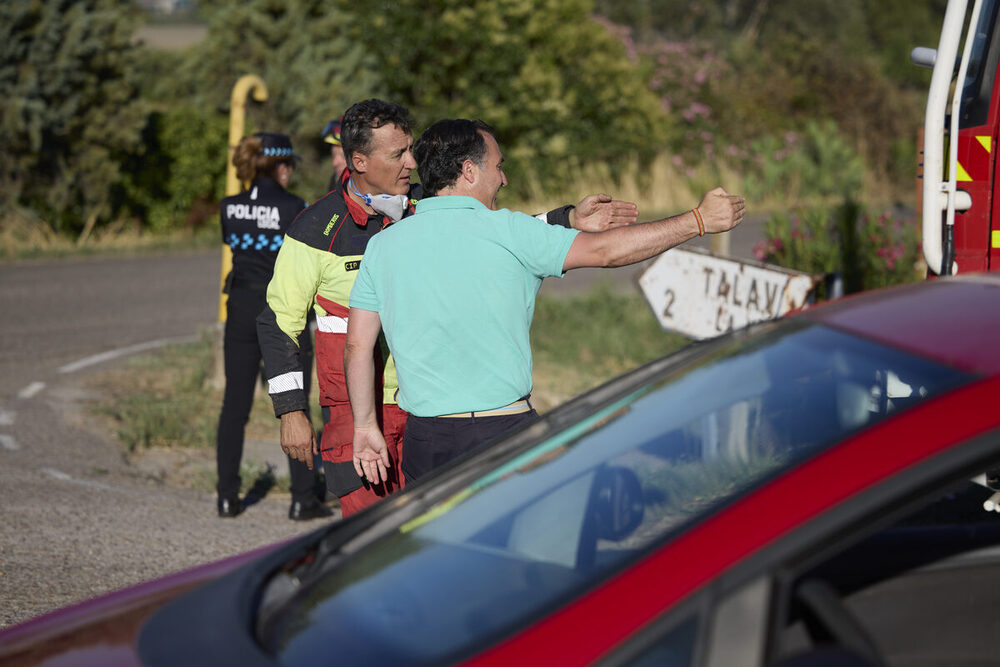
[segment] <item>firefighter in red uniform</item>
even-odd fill
[[[220,517],[235,517],[243,510],[239,495],[241,482],[239,471],[244,441],[244,430],[251,408],[256,383],[261,371],[261,354],[256,331],[256,317],[265,305],[265,291],[287,228],[306,205],[302,199],[286,191],[296,161],[289,138],[284,134],[258,133],[243,139],[234,151],[233,159],[238,178],[250,186],[244,192],[221,200],[221,217],[223,240],[233,251],[233,267],[226,281],[228,297],[224,338],[225,392],[217,431],[217,509]],[[289,514],[290,519],[301,520],[330,516],[333,512],[316,498],[313,490],[315,473],[305,463],[289,458],[292,498]],[[311,368],[312,345],[307,330],[298,335],[302,367]],[[308,393],[307,380],[302,387]]]

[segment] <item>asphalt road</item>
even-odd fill
[[[214,495],[169,488],[128,462],[112,434],[101,432],[81,403],[88,399],[83,381],[90,373],[167,342],[189,338],[214,324],[217,306],[218,252],[132,258],[65,260],[0,265],[0,378],[0,569],[0,627],[5,627],[62,606],[161,575],[248,550],[313,529],[317,524],[292,522],[286,517],[288,500],[265,499],[233,521],[215,517]]]
[[[266,498],[233,521],[215,517],[214,494],[170,488],[129,462],[113,434],[103,432],[85,408],[88,375],[167,343],[191,339],[216,324],[219,253],[209,251],[130,258],[56,260],[0,265],[0,455],[0,629],[87,598],[299,534],[318,527],[317,522],[302,524],[287,520],[287,499]],[[636,266],[611,271],[581,270],[544,283],[543,294],[562,295],[588,290],[596,281],[607,281],[615,290],[635,290]],[[762,224],[750,220],[732,234],[732,255],[750,258]]]

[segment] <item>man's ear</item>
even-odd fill
[[[462,177],[468,184],[475,184],[479,175],[479,168],[471,159],[467,159],[463,162],[462,169]]]
[[[351,159],[351,172],[364,173],[367,171],[367,156],[359,152],[353,152]]]

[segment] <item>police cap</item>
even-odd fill
[[[301,160],[301,157],[297,155],[293,152],[292,144],[289,136],[284,134],[276,133],[259,132],[254,134],[261,142],[261,153],[266,156],[289,159]]]

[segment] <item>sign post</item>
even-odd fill
[[[711,338],[758,321],[774,319],[804,305],[809,294],[816,286],[821,277],[762,263],[720,257],[699,248],[674,248],[661,255],[639,275],[639,287],[662,327],[695,339]]]
[[[236,148],[244,134],[247,96],[252,95],[255,101],[264,103],[268,98],[267,86],[258,75],[248,74],[238,79],[231,92],[229,135],[229,149],[227,155],[225,196],[237,195],[240,191],[240,185],[232,159]],[[227,296],[222,290],[227,276],[232,267],[232,251],[228,245],[222,244],[220,287],[220,295],[218,311],[218,322],[224,322],[226,318],[226,310]]]
[[[251,96],[256,102],[265,102],[268,98],[267,86],[258,75],[248,74],[238,78],[231,92],[231,98],[228,148],[226,167],[226,197],[240,193],[240,185],[232,159],[235,150],[244,134],[247,97]],[[224,359],[222,339],[222,325],[226,320],[228,295],[223,291],[226,278],[232,268],[232,249],[224,242],[221,246],[221,255],[218,312],[218,334],[215,338],[215,361],[209,382],[215,389],[222,389],[225,385]]]

